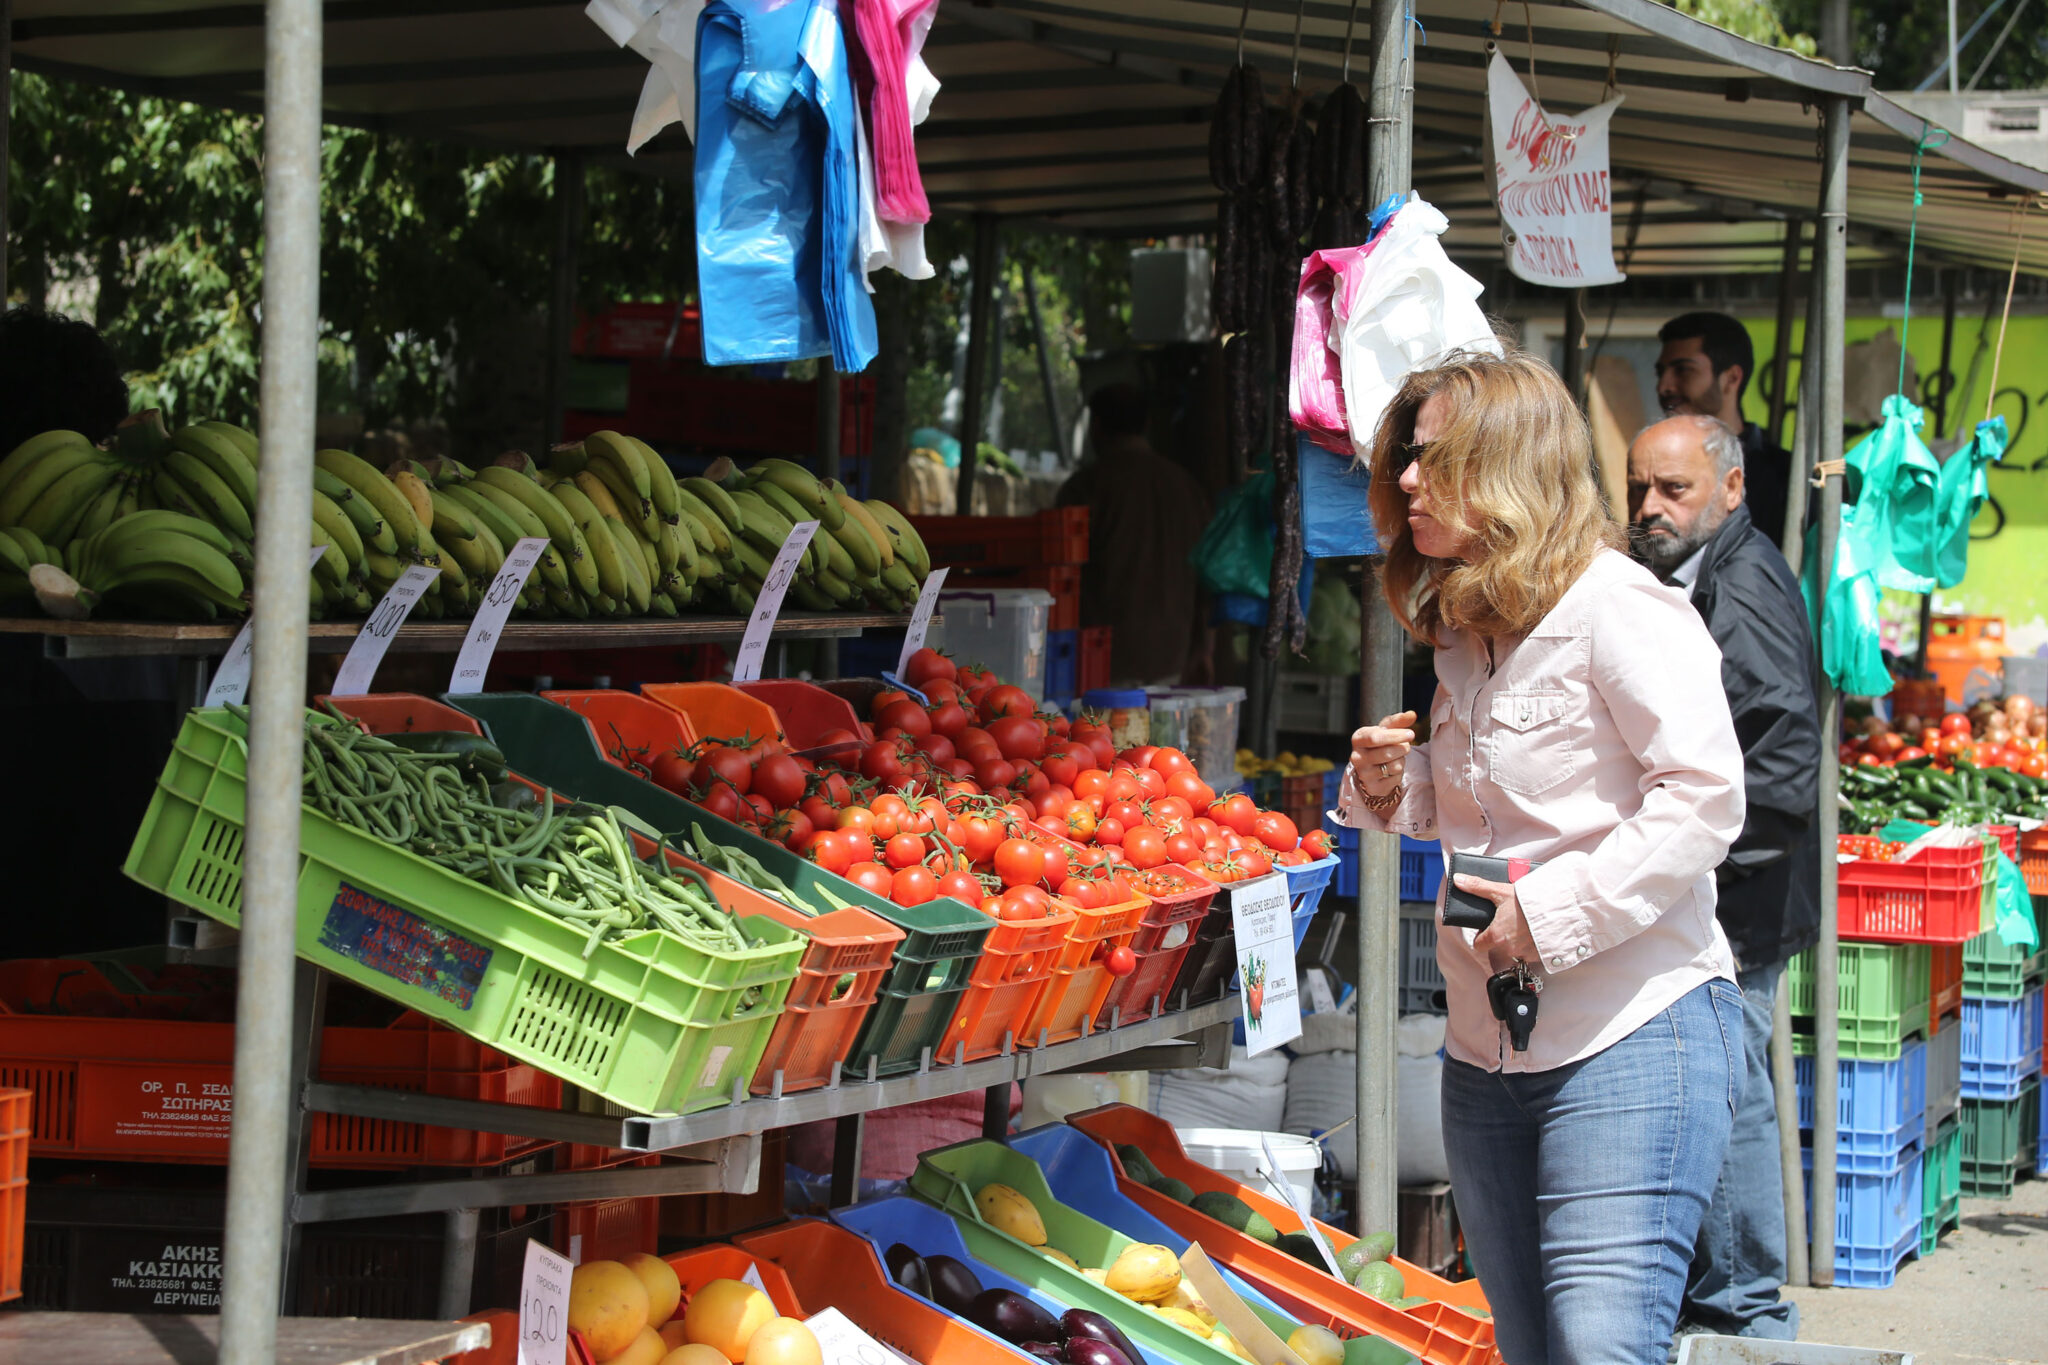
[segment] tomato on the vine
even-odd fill
[[[1137,957],[1129,946],[1119,944],[1108,949],[1103,956],[1104,965],[1111,976],[1119,978],[1129,976],[1137,967]]]
[[[1051,911],[1051,901],[1046,892],[1035,886],[1014,886],[1002,893],[1000,917],[1006,921],[1025,920],[1045,917]]]
[[[887,897],[890,892],[894,875],[890,869],[878,863],[870,861],[852,865],[845,874],[854,883],[872,894]]]
[[[700,789],[709,790],[721,785],[729,785],[737,795],[745,795],[752,789],[753,765],[741,750],[720,746],[710,749],[701,755],[693,769],[692,784]]]
[[[659,785],[673,792],[682,793],[691,783],[694,766],[687,758],[677,752],[669,752],[654,757],[648,764],[650,779]]]
[[[940,877],[937,884],[938,895],[962,901],[970,905],[977,905],[984,895],[980,881],[970,872],[956,869]]]
[[[1010,838],[1003,841],[996,850],[993,858],[996,874],[1005,886],[1014,888],[1033,884],[1043,879],[1046,872],[1045,850],[1038,845],[1020,838]]]
[[[897,870],[892,879],[890,898],[895,904],[906,906],[924,905],[938,896],[938,880],[930,870],[919,864]]]
[[[752,772],[752,791],[761,795],[776,809],[785,809],[796,806],[803,800],[807,784],[806,776],[797,760],[787,755],[778,754],[763,758]]]
[[[1298,846],[1300,837],[1295,823],[1287,816],[1278,812],[1266,811],[1255,817],[1252,834],[1270,849],[1281,852],[1291,851]]]
[[[1121,846],[1126,834],[1126,825],[1120,820],[1106,815],[1097,822],[1094,834],[1095,842],[1099,845],[1111,847]]]

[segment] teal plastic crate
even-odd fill
[[[741,927],[762,947],[734,952],[710,952],[659,930],[610,941],[585,957],[583,930],[308,808],[301,813],[296,945],[300,957],[617,1104],[643,1113],[676,1113],[721,1105],[752,1077],[785,1002],[806,944],[799,935],[764,916],[740,916]],[[195,710],[186,717],[124,866],[127,876],[230,926],[240,924],[247,767],[246,732],[241,722],[224,710]]]
[[[2017,999],[2026,993],[2029,987],[2048,976],[2048,946],[2030,951],[2022,947],[2007,947],[1996,931],[1978,934],[1963,945],[1963,995],[1980,998]]]
[[[1928,1035],[1933,953],[1926,943],[1894,944],[1843,942],[1838,946],[1838,1045],[1840,1057],[1880,1061],[1898,1058],[1905,1037]],[[1789,960],[1784,976],[1795,1029],[1794,1052],[1812,1056],[1816,990],[1814,950],[1810,948]]]
[[[2035,1167],[2040,1128],[2039,1078],[2029,1083],[2017,1099],[2007,1101],[1964,1099],[1961,1106],[1960,1183],[1962,1193],[1973,1197],[2008,1198],[2020,1172]]]
[[[1919,1255],[1924,1258],[1936,1251],[1940,1236],[1959,1227],[1961,1192],[1961,1137],[1959,1120],[1951,1119],[1942,1124],[1939,1135],[1922,1154],[1922,1214]]]

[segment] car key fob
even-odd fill
[[[1513,967],[1494,974],[1486,983],[1493,1015],[1507,1026],[1511,1048],[1517,1052],[1526,1052],[1537,1020],[1541,983],[1524,964],[1517,962]]]

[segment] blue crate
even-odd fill
[[[2038,1093],[2038,1107],[2039,1120],[2037,1132],[2035,1169],[2037,1173],[2048,1173],[2048,1086],[2041,1086]]]
[[[1078,694],[1079,632],[1075,629],[1048,631],[1047,636],[1044,692],[1044,700],[1063,707]]]
[[[878,677],[883,671],[892,671],[898,666],[905,637],[903,631],[873,632],[838,640],[838,675],[845,678]]]
[[[1838,1170],[1864,1174],[1889,1172],[1903,1150],[1924,1141],[1927,1074],[1926,1044],[1915,1037],[1904,1042],[1899,1058],[1888,1061],[1845,1059],[1838,1060],[1837,1151]],[[1800,1128],[1809,1131],[1815,1127],[1815,1058],[1794,1056],[1795,1080]]]
[[[1893,1167],[1878,1173],[1845,1173],[1838,1169],[1836,1183],[1835,1287],[1842,1288],[1889,1288],[1900,1265],[1919,1254],[1923,1209],[1924,1173],[1917,1140]],[[1812,1150],[1805,1147],[1803,1157],[1807,1191],[1807,1226],[1811,1237],[1812,1215]]]
[[[2025,1084],[2042,1073],[2044,988],[2036,986],[2016,1001],[1965,996],[1962,1001],[1962,1069],[1961,1092],[1964,1098],[2001,1101],[2017,1100]]]
[[[1005,1144],[1038,1163],[1056,1200],[1135,1240],[1154,1245],[1176,1246],[1185,1240],[1119,1190],[1108,1150],[1085,1133],[1062,1122],[1054,1122],[1012,1137]],[[1217,1261],[1214,1268],[1245,1302],[1291,1319],[1298,1316],[1281,1307],[1263,1292]]]
[[[1420,840],[1403,835],[1400,840],[1400,900],[1405,901],[1435,903],[1444,873],[1444,860],[1440,843]],[[1333,832],[1334,852],[1339,864],[1334,883],[1335,895],[1354,898],[1359,891],[1360,831],[1326,822],[1325,828]]]

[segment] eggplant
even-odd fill
[[[1060,1326],[1070,1346],[1077,1340],[1092,1340],[1112,1346],[1133,1365],[1142,1365],[1143,1358],[1136,1347],[1109,1319],[1098,1313],[1081,1309],[1070,1309],[1061,1317]]]
[[[1015,1292],[999,1288],[987,1290],[976,1296],[968,1306],[966,1316],[973,1322],[1006,1341],[1020,1345],[1029,1342],[1060,1343],[1063,1337],[1059,1321],[1037,1304]]]
[[[918,1253],[906,1244],[897,1242],[890,1245],[885,1252],[883,1258],[892,1278],[899,1275],[904,1264],[918,1258]]]
[[[907,1247],[898,1244],[891,1248],[888,1254],[892,1264],[892,1278],[898,1285],[912,1293],[929,1300],[933,1298],[933,1284],[927,1263],[922,1257],[912,1252],[898,1263],[897,1250],[909,1251]]]
[[[1141,1361],[1105,1341],[1083,1337],[1070,1337],[1065,1344],[1064,1365],[1141,1365]]]
[[[983,1288],[977,1277],[964,1265],[950,1256],[936,1254],[923,1259],[932,1291],[929,1297],[949,1312],[958,1315],[966,1313]]]
[[[1019,1348],[1035,1358],[1057,1363],[1063,1360],[1061,1347],[1049,1342],[1032,1341],[1019,1344]]]

